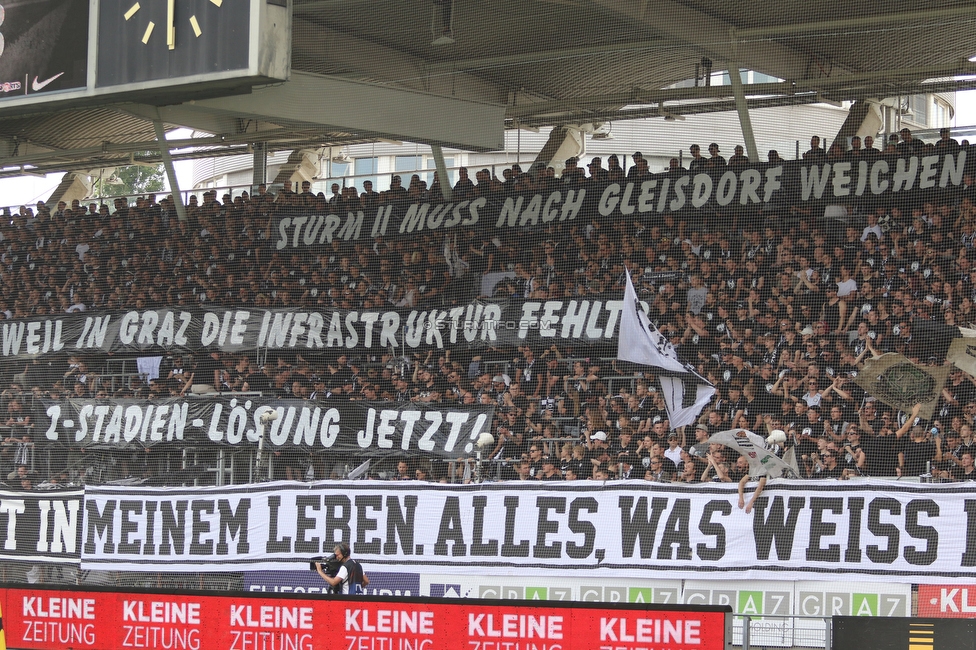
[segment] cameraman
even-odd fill
[[[334,553],[336,558],[341,564],[335,576],[330,576],[325,573],[320,562],[316,562],[315,566],[320,576],[334,588],[342,587],[336,592],[343,594],[363,594],[363,588],[369,584],[369,579],[364,572],[361,565],[350,557],[351,553],[349,545],[341,542],[334,547]]]

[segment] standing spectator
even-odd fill
[[[689,171],[695,173],[700,172],[705,170],[707,161],[701,154],[700,147],[698,144],[692,144],[689,149],[692,159],[689,164]]]
[[[732,482],[729,474],[730,468],[726,461],[724,452],[720,445],[710,445],[706,459],[708,464],[701,476],[700,480],[703,482],[709,481],[724,482]]]
[[[664,463],[665,458],[659,455],[651,457],[648,470],[645,473],[645,480],[662,483],[668,483],[672,481],[673,477],[672,473],[667,470]]]
[[[190,388],[190,392],[197,394],[203,394],[217,392],[220,390],[223,365],[218,352],[214,352],[196,357],[191,379],[193,383]]]
[[[749,165],[749,158],[744,154],[744,149],[742,145],[736,145],[734,148],[734,154],[728,160],[728,166],[734,168],[741,168]]]
[[[976,481],[976,466],[974,466],[974,453],[971,451],[964,451],[960,457],[960,464],[951,471],[951,477],[957,481]]]
[[[914,138],[911,133],[910,129],[906,128],[902,128],[899,133],[901,137],[900,142],[897,143],[896,148],[899,156],[908,156],[919,155],[924,146],[923,142]]]
[[[373,188],[373,183],[369,180],[365,180],[363,183],[363,191],[360,196],[360,201],[363,209],[370,213],[376,210],[379,203],[379,195]]]
[[[458,168],[458,179],[453,188],[452,198],[456,202],[475,198],[475,186],[469,177],[468,169],[465,167]]]
[[[556,466],[556,462],[553,458],[547,457],[542,460],[542,469],[535,478],[538,480],[549,481],[563,480],[563,477],[560,471]]]
[[[950,128],[941,128],[939,132],[940,138],[935,144],[935,148],[941,153],[955,153],[960,147],[958,141],[950,137]]]
[[[811,162],[816,163],[823,162],[826,158],[826,153],[823,148],[821,148],[820,140],[819,136],[811,136],[811,148],[803,154],[803,160],[806,162]]]
[[[602,159],[599,157],[594,157],[588,165],[588,170],[589,168],[591,182],[598,184],[606,184],[608,176],[607,170],[602,167]]]
[[[878,149],[874,147],[874,138],[869,135],[864,137],[864,151],[863,155],[865,159],[870,160],[880,157],[881,153]]]
[[[18,465],[24,464],[24,460],[30,456],[32,450],[30,448],[33,444],[33,423],[32,418],[20,399],[12,399],[7,406],[4,425],[9,431],[8,437],[4,438],[0,443],[4,446],[3,457],[6,461]]]
[[[890,424],[886,422],[875,426],[875,434],[861,435],[861,446],[865,456],[866,467],[862,469],[866,475],[874,477],[895,477],[898,473],[898,446],[900,442]],[[910,425],[910,421],[905,423]]]
[[[530,476],[536,478],[542,470],[542,465],[544,457],[543,453],[543,449],[541,445],[533,441],[528,447],[528,451],[526,460],[530,463]]]
[[[578,189],[582,187],[585,176],[583,170],[577,167],[579,160],[577,156],[572,156],[565,161],[565,166],[562,175],[563,183],[570,189]]]
[[[673,462],[676,467],[680,468],[683,461],[683,450],[680,444],[680,436],[677,431],[673,431],[668,434],[667,439],[668,448],[664,452],[664,456]]]
[[[726,161],[724,157],[719,154],[719,145],[713,142],[709,145],[708,149],[710,157],[706,162],[706,168],[721,168],[726,166]]]
[[[898,476],[919,476],[932,472],[933,463],[939,463],[942,459],[941,440],[933,429],[928,429],[920,425],[912,425],[910,437],[904,437],[898,455]]]
[[[818,479],[838,479],[844,477],[844,468],[840,461],[840,453],[834,442],[829,442],[821,453],[814,459],[814,470],[808,477]]]
[[[636,151],[632,156],[633,163],[627,171],[627,182],[638,182],[637,178],[639,173],[639,161],[644,161],[645,163],[644,167],[646,170],[646,163],[641,151]]]
[[[611,460],[608,442],[608,436],[606,432],[602,430],[597,430],[588,437],[586,457],[589,461],[591,465],[591,469],[595,469],[604,465]]]
[[[842,448],[843,456],[841,461],[843,468],[853,475],[860,475],[866,472],[867,466],[867,458],[866,453],[861,444],[860,433],[854,425],[847,432],[847,439]]]

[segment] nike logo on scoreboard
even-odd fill
[[[36,75],[31,86],[33,91],[37,92],[41,90],[64,74],[64,72],[61,72],[43,81],[39,81]]]

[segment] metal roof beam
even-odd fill
[[[429,70],[433,73],[478,70],[489,70],[494,68],[568,59],[604,54],[641,51],[654,49],[667,45],[674,45],[673,41],[662,39],[631,42],[606,44],[606,45],[551,49],[525,53],[445,61],[429,64]]]
[[[293,9],[296,14],[301,13],[308,9],[330,8],[339,7],[345,7],[354,4],[346,0],[296,0],[293,5]]]
[[[571,99],[520,105],[509,109],[509,117],[517,117],[523,115],[536,115],[566,108],[577,108],[589,105],[604,107],[614,105],[654,104],[664,101],[675,101],[732,97],[732,86],[721,86],[706,86],[652,90],[644,90],[638,89],[633,92],[576,97]],[[744,87],[747,93],[753,95],[774,95],[792,92],[795,86],[787,82],[760,84],[749,84]]]
[[[589,109],[567,108],[565,112],[546,115],[528,115],[518,119],[517,126],[526,127],[552,126],[610,120],[616,121],[660,117],[666,114],[677,115],[702,114],[735,110],[735,102],[731,99],[722,99],[715,101],[694,101],[683,103],[669,103],[665,112],[659,106],[636,108],[609,109],[606,105]],[[772,107],[818,103],[828,100],[848,100],[883,97],[908,94],[959,91],[976,89],[976,79],[936,81],[921,88],[895,85],[865,87],[856,92],[848,92],[842,95],[805,91],[796,95],[771,97],[755,97],[746,100],[750,110]]]
[[[747,84],[742,87],[748,96],[791,95],[801,92],[821,91],[841,96],[845,99],[854,99],[862,97],[866,88],[876,88],[885,96],[884,88],[896,84],[913,83],[919,88],[918,92],[936,92],[930,89],[932,82],[926,83],[918,80],[976,74],[976,63],[964,61],[955,65],[928,66],[869,72],[848,75],[759,84]],[[617,105],[655,104],[660,102],[728,98],[733,96],[732,85],[687,87],[656,90],[637,90],[627,93],[607,94],[577,97],[571,99],[520,105],[509,109],[508,117],[536,116],[542,114],[561,110],[582,108],[588,106],[603,107]],[[845,93],[845,88],[856,92]]]
[[[307,137],[300,134],[325,131],[317,142],[323,145],[352,141],[359,142],[381,137],[442,144],[466,149],[491,150],[503,148],[504,106],[453,99],[408,90],[295,73],[292,82],[256,90],[252,94],[159,108],[160,117],[166,124],[187,126],[217,134],[212,138],[195,138],[167,141],[172,149],[279,141]],[[0,164],[19,165],[51,164],[62,170],[69,161],[150,150],[159,146],[153,140],[125,143],[104,143],[94,147],[38,151],[34,144],[25,153],[23,141],[16,156],[12,144],[7,156],[0,155]],[[142,116],[155,111],[154,107],[131,104],[119,106],[119,110]],[[258,127],[241,132],[241,124],[249,120]],[[432,115],[447,116],[434,121]]]
[[[109,155],[97,156],[87,155],[76,160],[40,162],[36,164],[30,162],[6,161],[0,165],[0,178],[14,177],[29,173],[43,174],[62,171],[85,171],[98,168],[132,165],[134,160],[136,164],[158,164],[162,162],[159,152],[148,155],[136,156],[133,160],[130,154],[113,153]],[[193,160],[204,158],[216,158],[230,156],[247,155],[247,150],[243,144],[230,147],[200,151],[200,150],[180,153],[172,152],[173,161]],[[289,151],[297,149],[319,146],[319,141],[296,140],[287,142],[277,143],[273,147],[269,147],[269,152],[278,151]],[[349,144],[361,143],[361,140],[349,141]],[[31,169],[22,169],[28,165]]]
[[[901,23],[963,17],[969,15],[976,15],[976,4],[971,3],[964,6],[951,8],[893,13],[882,13],[864,17],[839,19],[827,21],[785,24],[743,29],[737,29],[736,34],[739,38],[746,39],[764,38],[804,33],[814,33],[819,32],[828,33],[840,30],[862,27],[876,27],[885,23]]]
[[[356,76],[384,83],[395,83],[398,87],[478,101],[505,103],[509,89],[475,75],[463,74],[432,74],[426,60],[409,53],[363,39],[348,33],[321,25],[315,21],[296,17],[293,40],[293,68],[334,76]],[[325,60],[325,70],[314,70],[316,60]]]
[[[723,64],[733,58],[732,43],[729,32],[731,24],[671,0],[592,0],[609,11],[623,15],[636,24],[646,27],[693,46],[701,52],[719,60]],[[797,79],[806,77],[813,68],[811,56],[772,41],[739,43],[735,58],[744,67],[785,79]]]
[[[174,158],[185,157],[189,154],[195,154],[195,158],[208,157],[215,154],[215,148],[241,147],[257,142],[268,142],[270,150],[290,150],[297,142],[307,144],[312,141],[320,146],[339,143],[363,142],[363,138],[356,137],[344,139],[339,139],[326,137],[314,138],[307,134],[297,134],[292,131],[276,133],[245,134],[238,136],[216,136],[166,140]],[[100,147],[55,150],[31,155],[9,157],[0,157],[0,167],[8,165],[32,165],[72,161],[118,154],[124,156],[134,153],[157,150],[159,145],[156,140],[129,143],[106,143]],[[178,151],[182,149],[198,149],[205,148],[204,150],[193,152]]]
[[[503,125],[505,106],[454,98],[373,84],[369,84],[311,74],[293,72],[290,81],[272,87],[260,88],[245,96],[198,101],[196,105],[220,113],[265,121],[288,122],[356,134],[363,138],[384,137],[472,150],[498,150],[504,147]]]
[[[833,77],[825,77],[799,80],[795,82],[798,88],[828,88],[849,85],[865,81],[900,81],[913,80],[921,84],[924,80],[940,77],[949,77],[972,74],[976,74],[976,63],[965,61],[960,61],[954,64],[880,70]]]
[[[183,127],[216,135],[237,135],[240,131],[240,121],[235,118],[216,114],[207,111],[195,110],[192,103],[159,107],[143,104],[125,104],[118,107],[121,111],[151,120],[159,114],[164,123]],[[275,125],[266,125],[266,128],[280,128]]]
[[[632,109],[609,109],[574,112],[548,118],[528,118],[518,124],[521,126],[553,126],[586,123],[611,120],[618,121],[653,118],[667,118],[671,116],[695,115],[719,112],[728,112],[736,110],[735,101],[731,99],[722,101],[706,102],[698,102],[682,105],[668,104],[666,109],[655,107]],[[752,110],[789,105],[818,103],[820,100],[813,94],[789,98],[768,98],[747,100],[748,108]]]

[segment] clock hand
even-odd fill
[[[175,49],[175,0],[167,0],[167,41],[168,49],[173,50]]]

